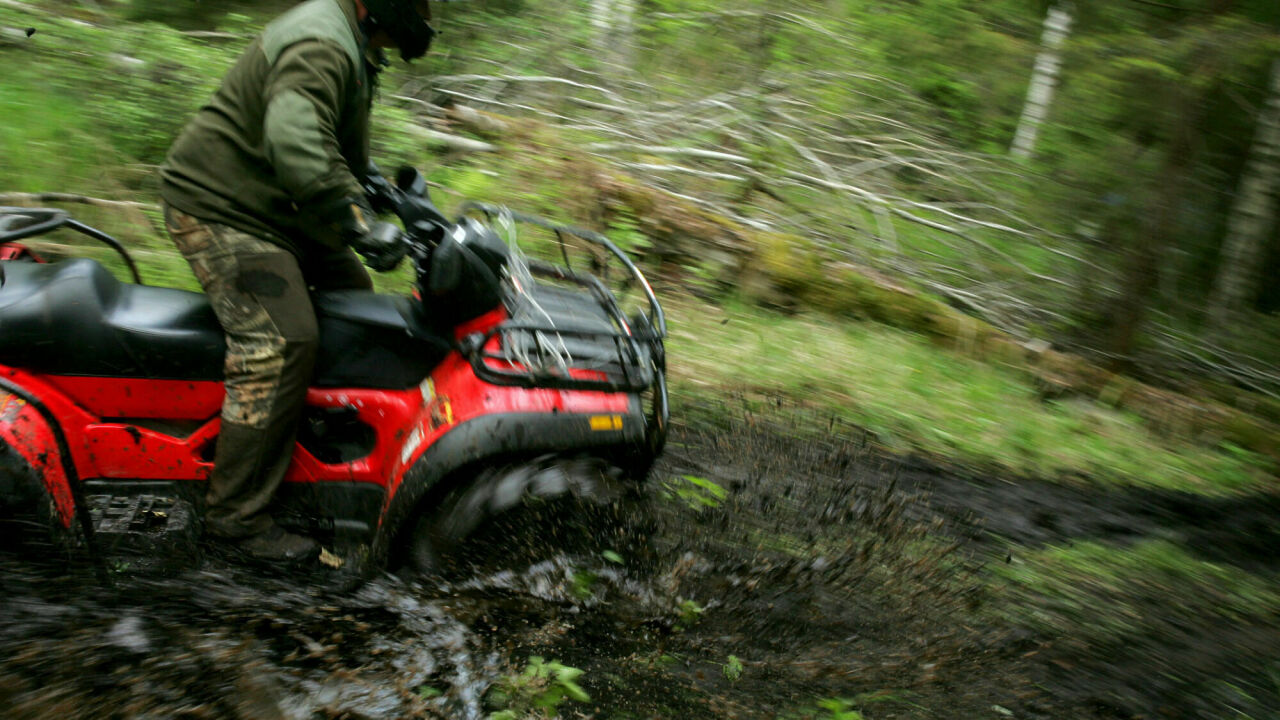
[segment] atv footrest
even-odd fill
[[[92,495],[87,498],[96,537],[102,549],[109,553],[120,552],[172,559],[190,557],[195,554],[198,535],[192,504],[172,496],[142,494],[138,495]]]

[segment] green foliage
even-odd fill
[[[802,314],[787,317],[734,303],[716,313],[673,300],[666,303],[672,332],[667,349],[682,361],[672,367],[672,395],[722,395],[727,389],[795,397],[873,432],[881,444],[900,451],[919,451],[971,463],[1000,466],[1040,477],[1093,478],[1102,483],[1121,482],[1202,492],[1233,493],[1268,487],[1273,467],[1256,453],[1237,454],[1155,435],[1136,416],[1081,398],[1042,401],[1032,380],[1019,373],[936,347],[917,334],[870,325],[834,325],[822,316]],[[698,507],[706,503],[676,494],[682,488],[687,496],[700,492],[696,485],[680,477],[667,479],[664,489],[668,497]]]
[[[229,30],[241,29],[246,24],[247,18],[242,12],[252,12],[268,15],[274,15],[287,9],[296,0],[201,0],[197,2],[173,2],[169,0],[127,0],[127,17],[135,21],[164,23],[185,29],[206,29],[212,27],[222,27]]]
[[[95,135],[96,125],[83,114],[81,104],[71,96],[46,90],[42,77],[24,63],[10,68],[0,89],[0,107],[5,109],[5,129],[0,134],[0,152],[5,160],[0,165],[0,183],[4,188],[25,191],[50,191],[89,186],[102,165],[117,165],[123,161],[108,141]]]
[[[630,211],[615,214],[611,219],[607,229],[604,234],[620,248],[626,252],[634,254],[648,247],[648,239],[640,230],[638,221]]]
[[[727,491],[712,480],[690,475],[669,478],[663,485],[665,498],[669,500],[675,500],[694,510],[718,507],[727,496]]]
[[[897,692],[882,690],[857,695],[853,698],[835,697],[824,698],[816,702],[816,707],[812,706],[800,712],[780,716],[785,720],[862,720],[865,716],[859,708],[871,704],[903,702]]]
[[[585,600],[590,598],[594,595],[596,582],[599,578],[595,573],[588,571],[578,571],[571,574],[571,587],[573,595],[580,600]]]
[[[1280,610],[1280,592],[1259,577],[1239,569],[1200,560],[1176,543],[1149,539],[1121,549],[1104,543],[1085,542],[1066,547],[1053,547],[1024,556],[1014,564],[997,568],[1010,584],[1012,594],[1008,612],[1019,621],[1050,634],[1068,636],[1099,647],[1121,647],[1166,633],[1168,622],[1212,623],[1219,621],[1245,623],[1271,617]],[[1143,608],[1159,603],[1162,612],[1149,616]],[[1170,595],[1169,588],[1179,589]]]
[[[42,83],[42,96],[56,95],[72,99],[79,104],[80,113],[102,132],[98,142],[106,141],[130,162],[159,163],[176,133],[216,86],[241,45],[230,43],[214,47],[198,43],[166,25],[151,23],[110,25],[98,28],[57,18],[41,18],[41,28],[29,46],[0,53],[36,53],[39,60],[22,62],[15,57],[5,63],[10,66],[27,65],[32,73],[38,72]],[[110,92],[91,92],[100,87],[104,78],[111,78]],[[92,53],[79,50],[86,47],[94,48]]]
[[[863,714],[856,709],[851,701],[841,698],[830,698],[819,701],[818,706],[827,712],[821,716],[824,720],[863,720]]]
[[[392,174],[397,167],[408,165],[419,168],[425,173],[431,164],[431,156],[425,143],[418,139],[413,129],[417,126],[417,119],[405,108],[383,102],[372,116],[371,141],[371,153],[385,173]]]
[[[1100,241],[1094,259],[1101,266],[1119,265],[1116,253],[1139,244],[1160,207],[1179,208],[1166,233],[1160,233],[1157,265],[1166,286],[1160,302],[1186,317],[1196,317],[1212,282],[1218,251],[1243,158],[1249,153],[1257,109],[1264,100],[1267,68],[1280,43],[1274,13],[1249,4],[1193,3],[1194,11],[1178,12],[1160,4],[1083,3],[1064,62],[1064,78],[1050,121],[1043,131],[1037,168],[1058,182],[1039,184],[1044,195],[1030,207],[1067,232],[1083,217],[1096,224]],[[1089,316],[1078,316],[1085,331]],[[1128,298],[1146,303],[1150,298]]]
[[[683,632],[693,627],[698,621],[707,609],[691,599],[684,599],[676,604],[676,617],[672,627],[677,632]]]
[[[723,675],[731,682],[736,682],[741,678],[744,668],[740,659],[735,655],[730,654],[722,668]]]
[[[489,720],[519,720],[525,718],[548,718],[555,717],[560,706],[567,701],[590,702],[590,696],[575,682],[584,672],[556,661],[545,662],[540,656],[529,657],[526,668],[521,672],[507,677],[490,690],[486,696],[486,701],[489,706],[498,710],[489,716]]]

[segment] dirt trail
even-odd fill
[[[990,567],[1037,547],[1089,540],[1123,545],[1152,537],[1181,543],[1215,562],[1233,563],[1275,583],[1276,497],[1211,502],[1169,493],[1085,490],[1036,481],[1009,481],[878,455],[862,446],[860,434],[834,431],[821,438],[798,439],[793,418],[780,414],[711,430],[678,429],[654,477],[652,507],[626,534],[585,539],[568,525],[529,536],[560,544],[566,552],[540,564],[490,569],[447,583],[418,585],[389,576],[344,595],[212,562],[171,578],[119,573],[115,590],[101,591],[87,572],[57,570],[14,554],[0,555],[0,706],[9,718],[78,717],[300,718],[485,717],[484,691],[535,654],[585,670],[579,680],[594,702],[562,706],[562,716],[617,718],[836,718],[817,703],[843,697],[867,718],[1196,718],[1280,716],[1280,684],[1268,688],[1268,663],[1280,646],[1276,618],[1228,624],[1178,613],[1179,588],[1154,588],[1143,611],[1158,632],[1109,652],[1012,621],[1008,596]],[[1210,685],[1225,677],[1238,679],[1246,700]],[[1184,668],[1176,681],[1161,674],[1170,662]]]

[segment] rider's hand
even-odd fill
[[[366,264],[375,271],[386,272],[395,268],[408,251],[408,245],[402,231],[395,224],[377,220],[375,213],[364,196],[341,200],[336,208],[339,221],[340,234],[344,241],[365,258]]]
[[[395,268],[407,253],[408,245],[402,231],[393,222],[375,221],[368,228],[367,232],[351,240],[351,247],[364,257],[366,264],[372,269],[378,272],[386,272]]]

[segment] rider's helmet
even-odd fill
[[[405,60],[410,61],[425,55],[437,31],[429,23],[430,15],[427,0],[362,0],[368,14],[366,26],[370,34],[378,30],[385,32],[396,44]]]

